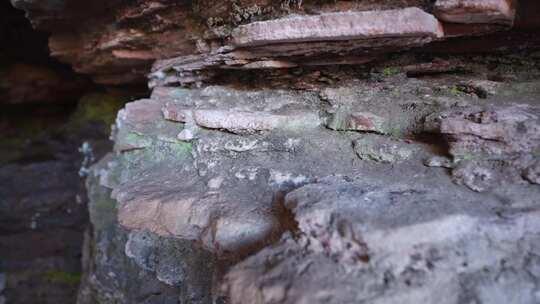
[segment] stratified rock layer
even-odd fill
[[[479,24],[484,23],[493,23],[512,24],[514,20],[515,10],[513,0],[437,0],[435,3],[435,15],[444,21],[456,23],[475,23]]]
[[[331,13],[322,15],[298,17],[293,17],[263,22],[257,22],[240,26],[232,32],[233,43],[237,46],[252,46],[282,43],[320,41],[352,40],[361,39],[371,39],[391,37],[430,37],[435,38],[444,36],[436,18],[417,8],[408,8],[401,10]]]
[[[518,25],[527,28],[537,28],[536,17],[528,12],[534,0],[511,1],[507,0],[438,0],[433,7],[421,1],[410,0],[404,1],[389,0],[381,2],[355,3],[338,2],[332,5],[324,2],[306,3],[299,1],[222,1],[218,3],[164,0],[132,2],[114,1],[97,1],[82,3],[75,0],[39,1],[11,0],[15,7],[25,10],[34,27],[51,33],[49,44],[52,56],[72,66],[77,72],[91,75],[95,82],[108,85],[143,83],[154,61],[181,57],[181,83],[196,83],[201,78],[191,74],[195,71],[228,68],[252,69],[263,68],[287,68],[308,65],[356,64],[373,60],[373,56],[424,45],[433,41],[459,36],[472,36],[507,30],[512,26],[518,9]],[[484,51],[492,51],[491,42],[481,46]],[[165,64],[165,71],[155,67],[166,75],[170,66]],[[337,59],[334,54],[350,56]],[[506,42],[506,47],[512,47],[514,43]]]
[[[89,185],[92,195],[91,216],[94,227],[85,262],[87,269],[78,302],[145,303],[181,302],[198,303],[398,303],[538,302],[539,178],[538,157],[538,55],[532,50],[537,40],[530,40],[521,53],[455,57],[446,54],[463,52],[464,36],[478,36],[512,28],[515,17],[514,4],[504,1],[435,1],[432,6],[419,1],[391,1],[349,4],[320,2],[303,5],[302,1],[213,3],[208,1],[98,2],[73,8],[65,0],[54,6],[25,1],[13,1],[28,10],[36,26],[51,29],[52,53],[103,84],[137,83],[153,64],[149,80],[152,96],[129,103],[119,112],[113,128],[114,151],[91,170]],[[479,41],[470,51],[500,51],[521,48],[515,31],[507,36],[493,35]],[[39,18],[45,11],[82,19],[97,13],[94,23],[64,31],[56,28],[69,19]],[[487,42],[499,41],[497,49]]]
[[[464,67],[465,58],[449,59],[462,69],[437,69],[438,78],[421,78],[425,66],[441,65],[441,59],[419,65],[409,58],[398,59],[407,69],[391,67],[373,69],[367,79],[358,79],[358,70],[341,71],[338,82],[320,83],[326,69],[291,84],[312,88],[308,90],[256,85],[239,88],[233,82],[197,87],[157,86],[150,97],[127,104],[118,116],[113,133],[115,153],[94,170],[95,178],[112,193],[118,224],[126,231],[125,252],[128,258],[165,286],[177,286],[182,278],[186,287],[208,295],[201,302],[222,298],[234,303],[343,303],[367,301],[378,303],[430,303],[440,298],[439,290],[446,290],[445,303],[461,303],[475,299],[497,302],[535,303],[537,278],[530,274],[540,232],[537,209],[539,192],[535,159],[538,109],[537,102],[538,82],[529,78],[504,82],[488,81],[477,76],[488,70],[484,59],[475,58],[477,65]],[[516,176],[479,192],[456,173],[469,161],[482,158],[493,170],[518,155],[528,163],[519,169],[496,171],[502,177]],[[201,282],[195,268],[187,268],[185,261],[199,261],[214,258],[216,263],[203,271],[209,279],[203,289],[189,282]],[[188,246],[173,264],[167,243]],[[492,298],[506,288],[517,290]],[[278,79],[292,77],[285,73],[272,76]],[[434,166],[451,168],[452,174]],[[528,72],[531,65],[525,63],[521,68]],[[474,168],[468,174],[482,173]],[[501,275],[508,279],[504,282],[497,279]]]

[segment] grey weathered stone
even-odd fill
[[[501,183],[519,182],[522,176],[530,181],[534,180],[534,167],[532,163],[540,146],[540,117],[538,108],[534,106],[510,104],[502,106],[489,105],[450,110],[441,114],[436,114],[437,118],[428,123],[436,128],[440,128],[440,132],[449,136],[450,153],[453,157],[454,165],[453,175],[458,183],[462,183],[476,191],[485,191]],[[500,179],[503,174],[506,178]]]
[[[524,171],[523,176],[530,182],[536,184],[540,184],[540,161],[535,161],[534,163],[527,167]]]
[[[303,187],[287,195],[286,204],[292,210],[300,230],[294,238],[287,234],[281,242],[262,251],[234,267],[227,275],[223,289],[231,298],[231,303],[355,303],[366,301],[373,303],[464,303],[477,300],[492,303],[537,303],[535,279],[529,275],[528,261],[539,253],[537,243],[540,237],[539,214],[534,208],[529,211],[521,211],[506,207],[495,199],[490,199],[439,181],[429,181],[429,176],[419,174],[412,179],[403,179],[390,182],[361,177],[354,180],[332,179]],[[509,218],[503,219],[498,212],[513,215]]]
[[[538,85],[525,95],[523,80],[538,79],[540,65],[527,50],[539,42],[535,35],[517,30],[500,35],[464,39],[511,28],[514,17],[512,2],[495,0],[276,1],[266,0],[183,1],[63,0],[11,0],[24,9],[37,27],[49,30],[51,55],[71,64],[75,70],[92,76],[95,82],[112,85],[141,83],[155,60],[150,79],[151,97],[126,104],[113,127],[114,151],[91,170],[89,178],[91,230],[87,236],[79,304],[102,303],[282,303],[539,303],[540,270],[539,171]],[[41,188],[52,184],[47,169],[28,166],[21,176],[38,180]],[[39,190],[28,199],[11,198],[15,207],[43,201]],[[451,56],[461,52],[497,51],[497,56]],[[0,176],[7,188],[21,188],[26,182]],[[519,22],[525,22],[527,1],[522,1]],[[14,210],[0,201],[0,213],[11,215]],[[31,219],[33,230],[46,221]],[[501,52],[518,50],[527,52],[505,56]],[[517,107],[509,102],[532,105]],[[18,171],[19,164],[6,171]],[[0,228],[11,224],[0,221]]]
[[[444,73],[435,79],[409,78],[397,68],[380,68],[359,80],[356,69],[339,72],[334,80],[325,76],[325,70],[310,72],[315,82],[300,89],[288,85],[233,86],[229,83],[187,88],[157,87],[149,99],[131,104],[119,115],[113,137],[117,143],[131,143],[136,149],[119,149],[96,170],[102,186],[111,190],[115,209],[112,226],[122,230],[121,254],[134,267],[124,275],[131,277],[140,272],[161,290],[171,288],[177,292],[187,286],[214,299],[238,303],[419,303],[440,301],[442,289],[444,303],[465,303],[472,299],[532,303],[537,279],[527,275],[538,249],[532,249],[538,236],[536,205],[540,187],[524,179],[536,153],[537,110],[529,100],[527,107],[507,104],[510,92],[504,83],[484,100],[454,88]],[[477,78],[472,74],[451,74],[452,83],[468,84]],[[497,165],[509,161],[518,154],[520,169],[499,170]],[[211,282],[195,274],[201,260],[217,261],[202,272]],[[290,80],[296,77],[275,70],[269,79]],[[102,226],[106,216],[92,216],[95,226]],[[500,272],[509,279],[503,282],[494,279]],[[502,260],[511,262],[511,271],[501,266]],[[307,122],[301,126],[291,127],[297,120]],[[506,287],[516,291],[499,295]]]
[[[339,111],[338,109],[337,113],[333,114],[328,122],[328,126],[330,129],[339,130],[366,131],[370,131],[384,134],[388,133],[389,126],[388,122],[384,118],[372,113],[366,112],[357,112]]]
[[[126,256],[134,260],[141,268],[155,273],[157,279],[166,284],[173,286],[187,286],[196,283],[191,276],[203,269],[211,269],[213,257],[209,254],[197,249],[190,241],[182,241],[171,239],[161,241],[157,235],[147,231],[130,231],[125,247]]]
[[[403,142],[389,138],[387,138],[380,136],[370,136],[366,135],[358,139],[353,142],[355,152],[361,159],[382,162],[390,163],[407,160],[413,157],[414,153],[419,150],[416,146]]]

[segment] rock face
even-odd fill
[[[79,303],[480,303],[537,303],[539,299],[540,214],[538,176],[540,67],[533,37],[523,49],[518,42],[509,49],[506,43],[530,36],[517,30],[484,38],[501,44],[499,49],[488,43],[476,49],[489,54],[455,55],[470,37],[511,29],[521,6],[505,1],[393,1],[367,2],[337,1],[304,3],[300,1],[156,1],[93,3],[74,8],[65,0],[55,6],[15,0],[15,5],[25,8],[36,26],[50,29],[52,53],[103,84],[137,83],[147,71],[151,96],[127,104],[119,112],[112,130],[113,151],[89,170],[90,214],[94,229],[88,237]],[[66,18],[100,12],[94,27],[78,25],[69,34],[55,28],[67,20],[51,20],[53,10]]]
[[[354,64],[366,61],[366,49],[379,54],[422,45],[431,41],[453,37],[483,34],[506,29],[513,24],[517,10],[520,24],[535,27],[536,16],[527,12],[534,0],[511,1],[507,0],[437,0],[433,7],[419,0],[398,1],[392,0],[369,3],[348,3],[344,1],[331,5],[325,2],[281,1],[222,1],[215,3],[208,1],[181,1],[165,0],[130,2],[101,0],[82,4],[75,0],[43,1],[10,0],[15,7],[25,10],[34,27],[51,33],[49,44],[52,56],[72,66],[76,72],[91,75],[96,83],[111,85],[144,83],[146,74],[155,60],[168,59],[180,56],[185,58],[175,60],[182,63],[182,82],[196,82],[193,71],[222,67],[250,69],[255,67],[288,68],[298,65],[319,65],[321,57],[335,64]],[[337,54],[350,56],[337,60],[332,54]],[[170,66],[162,63],[164,70],[165,75]],[[483,50],[490,50],[489,44]]]
[[[512,24],[514,20],[515,10],[515,5],[513,0],[490,0],[478,1],[474,0],[470,1],[466,0],[438,0],[435,4],[435,14],[441,19],[448,22],[459,23],[493,23]]]
[[[263,22],[256,22],[238,27],[232,33],[233,44],[237,46],[256,46],[281,43],[322,41],[351,40],[372,39],[390,37],[429,37],[436,38],[444,35],[436,18],[417,8],[407,8],[400,10],[372,11],[362,12],[331,13],[313,16],[287,18]]]
[[[0,86],[0,99],[2,103],[18,104],[29,103],[73,103],[82,92],[91,85],[84,78],[74,77],[70,71],[59,71],[47,66],[19,63],[10,65],[1,71]]]
[[[141,231],[130,231],[119,225],[116,213],[116,202],[110,198],[110,192],[91,177],[88,184],[89,197],[92,202],[89,207],[90,217],[93,224],[92,234],[87,236],[85,245],[86,251],[83,260],[85,268],[77,303],[179,303],[210,303],[211,299],[212,274],[213,268],[213,257],[196,248],[188,241],[164,239],[156,235]]]
[[[0,104],[42,104],[75,103],[85,90],[91,90],[92,86],[89,81],[80,75],[76,75],[69,67],[61,65],[49,57],[47,46],[47,35],[32,30],[30,23],[25,18],[23,12],[12,7],[8,1],[4,1],[0,6],[0,38],[2,45],[0,52]]]
[[[286,195],[286,206],[292,209],[302,234],[297,238],[287,235],[277,244],[260,252],[234,267],[226,276],[224,288],[231,297],[231,303],[352,303],[366,301],[374,303],[466,303],[473,300],[492,303],[534,303],[538,302],[536,284],[538,277],[529,275],[538,255],[538,211],[522,213],[503,208],[500,201],[481,198],[466,190],[449,184],[442,184],[427,171],[415,175],[413,181],[400,178],[395,183],[387,178],[346,180],[334,178],[300,188]],[[497,212],[514,215],[502,222]],[[415,214],[412,210],[423,210]]]
[[[118,115],[114,133],[115,153],[94,168],[91,186],[112,193],[111,212],[100,211],[94,222],[109,213],[122,231],[126,257],[165,288],[186,288],[199,295],[192,303],[207,303],[224,299],[233,303],[346,303],[370,300],[379,303],[431,303],[440,298],[439,290],[445,290],[444,303],[462,303],[475,299],[497,303],[536,303],[538,278],[531,276],[539,233],[538,192],[536,167],[538,81],[524,80],[494,84],[478,80],[478,74],[443,74],[441,79],[408,78],[406,72],[384,68],[365,79],[357,79],[354,70],[341,72],[339,84],[318,84],[314,90],[296,90],[274,87],[233,88],[230,84],[204,85],[200,88],[155,87],[150,98],[129,103]],[[474,187],[484,182],[483,172],[492,172],[494,183],[484,189]],[[171,244],[179,242],[182,253],[170,260]],[[427,163],[452,168],[451,177],[446,170],[423,165]],[[192,293],[176,289],[177,297],[184,299]],[[105,279],[96,278],[90,286],[104,286]],[[214,261],[201,271],[197,261]],[[86,292],[102,294],[106,291],[97,288]],[[367,128],[368,117],[378,122]],[[477,72],[487,68],[478,61]],[[480,164],[488,166],[490,171],[480,171]],[[448,81],[454,82],[456,87],[447,87]],[[432,136],[447,140],[449,146]],[[512,166],[518,160],[522,167]]]
[[[538,108],[521,104],[515,105],[499,106],[489,105],[478,108],[473,107],[440,114],[437,119],[440,123],[440,132],[448,136],[450,148],[449,152],[453,156],[454,164],[453,176],[458,181],[477,191],[485,191],[502,183],[521,181],[525,179],[535,184],[535,164],[540,146],[540,124]]]
[[[188,14],[190,10],[184,1],[154,1],[131,5],[118,1],[94,1],[86,3],[71,0],[51,1],[39,1],[11,0],[13,6],[25,10],[35,28],[50,32],[49,46],[52,56],[65,63],[69,63],[77,72],[92,75],[94,82],[111,85],[144,83],[147,69],[154,59],[191,52],[195,49],[190,43],[186,32],[182,28],[196,28]]]

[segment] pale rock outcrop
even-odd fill
[[[521,212],[498,200],[480,196],[451,184],[436,182],[427,172],[415,174],[413,179],[390,178],[383,181],[362,177],[351,179],[334,178],[300,188],[286,195],[286,204],[292,211],[299,224],[297,236],[285,235],[282,241],[263,250],[234,267],[226,276],[222,291],[230,296],[232,303],[354,303],[366,301],[372,303],[465,303],[472,301],[495,303],[534,303],[538,302],[537,275],[531,275],[530,269],[536,269],[538,264],[539,214],[536,207]]]
[[[225,109],[215,109],[174,110],[167,107],[164,111],[165,118],[181,122],[187,122],[190,116],[198,126],[211,129],[224,129],[236,133],[247,133],[261,131],[267,131],[280,128],[286,129],[291,128],[307,127],[316,128],[320,123],[320,119],[317,113],[301,112],[295,112],[283,114],[277,114],[265,112],[237,111]]]
[[[250,0],[236,1],[226,0],[219,3],[160,0],[132,2],[98,0],[86,3],[74,0],[41,1],[11,0],[15,7],[25,10],[34,27],[51,33],[49,44],[52,56],[72,66],[76,72],[90,75],[95,82],[108,85],[143,83],[154,62],[179,57],[185,58],[176,64],[176,69],[183,74],[181,83],[195,83],[204,78],[192,71],[211,70],[224,68],[245,69],[278,69],[302,66],[344,64],[348,65],[372,61],[374,56],[425,45],[431,42],[458,36],[480,35],[509,29],[514,21],[517,8],[519,26],[537,28],[536,17],[528,11],[534,8],[534,0],[437,0],[433,9],[423,1],[376,1],[365,3],[349,3],[345,1],[331,4],[320,2]],[[161,69],[159,63],[152,71],[167,74],[169,68]],[[491,51],[490,44],[485,44],[482,49]],[[343,57],[336,60],[335,53]],[[507,46],[514,46],[508,41]]]

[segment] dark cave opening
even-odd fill
[[[78,149],[85,142],[90,143],[96,159],[111,151],[112,143],[108,140],[111,125],[117,112],[127,101],[146,94],[146,87],[125,88],[121,87],[107,88],[93,84],[87,77],[74,72],[69,65],[62,64],[49,56],[48,34],[34,30],[22,10],[15,9],[9,1],[1,1],[0,7],[0,107],[0,198],[0,303],[5,303],[6,299],[17,299],[16,303],[75,303],[82,270],[81,261],[84,235],[89,227],[86,192],[83,177],[78,175],[84,156]]]

